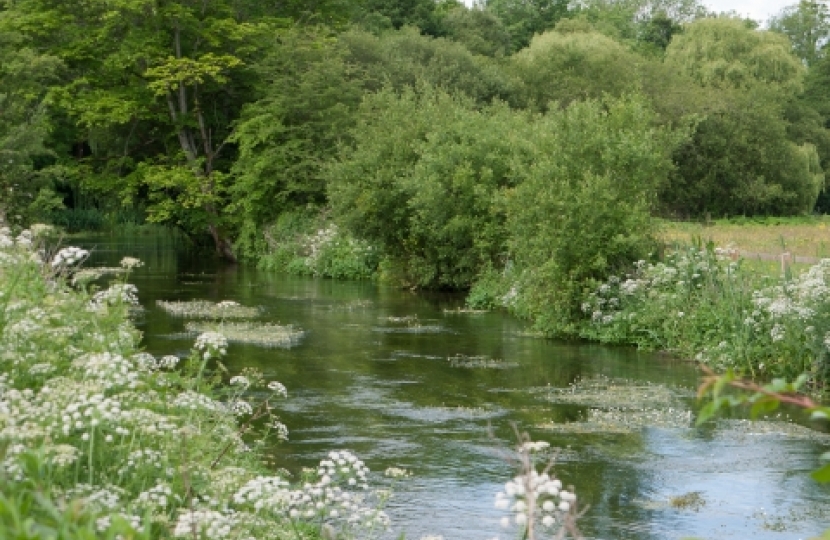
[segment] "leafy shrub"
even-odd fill
[[[784,275],[777,279],[757,276],[746,270],[733,252],[713,249],[711,245],[706,248],[692,247],[672,252],[663,262],[652,264],[640,260],[632,273],[611,277],[591,294],[582,308],[592,319],[582,330],[583,337],[614,343],[631,343],[647,349],[669,350],[700,361],[719,370],[731,369],[754,375],[793,378],[807,372],[814,382],[826,383],[830,369],[830,260],[823,260],[797,277]]]
[[[356,238],[347,232],[342,230],[323,216],[317,216],[295,212],[282,214],[277,222],[266,230],[265,237],[269,247],[268,252],[260,257],[258,265],[262,268],[302,275],[308,275],[341,279],[371,279],[375,277],[379,262],[379,253],[367,242]]]
[[[529,115],[512,111],[502,103],[478,111],[470,98],[453,96],[428,86],[421,86],[416,90],[406,90],[400,94],[387,90],[366,99],[362,107],[361,118],[354,133],[355,146],[345,150],[328,171],[331,205],[340,222],[359,237],[378,247],[390,261],[388,268],[409,286],[459,288],[469,287],[480,270],[488,265],[501,266],[505,259],[507,234],[502,199],[504,190],[515,185],[515,166],[530,157],[533,144],[532,119]]]
[[[507,196],[509,243],[511,256],[516,266],[514,310],[536,320],[539,328],[553,335],[576,335],[582,296],[599,281],[643,258],[655,249],[651,213],[658,189],[672,168],[670,154],[684,134],[654,127],[655,115],[641,97],[628,97],[615,100],[576,102],[563,111],[552,111],[535,126],[537,150],[530,166],[522,172],[522,180]]]
[[[473,54],[463,45],[447,39],[422,36],[414,28],[405,28],[400,31],[377,36],[361,31],[353,31],[342,34],[340,38],[348,51],[346,58],[350,64],[360,69],[365,76],[365,88],[370,91],[377,91],[384,87],[390,87],[400,91],[424,83],[441,88],[452,94],[463,94],[482,104],[490,103],[495,98],[515,103],[516,80],[494,60]]]
[[[574,101],[601,97],[606,94],[618,96],[636,89],[638,82],[638,61],[636,55],[614,40],[595,31],[589,26],[583,27],[571,22],[566,25],[570,31],[564,32],[554,30],[534,37],[530,46],[511,57],[511,66],[524,84],[524,91],[527,103],[539,110],[544,110],[551,104],[567,105]]]

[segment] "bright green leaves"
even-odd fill
[[[601,98],[605,94],[616,96],[636,90],[638,83],[638,58],[612,39],[586,28],[578,28],[572,24],[564,25],[576,30],[568,32],[551,31],[534,37],[529,47],[512,56],[511,63],[523,82],[528,101],[539,110],[544,110],[550,103],[558,103],[564,106],[576,100]]]
[[[790,39],[795,53],[806,65],[812,66],[826,54],[825,46],[830,35],[830,11],[825,1],[809,0],[802,0],[798,3],[787,7],[771,20],[769,25],[771,30],[782,33]]]
[[[208,53],[195,58],[178,58],[170,56],[160,62],[157,66],[148,68],[145,74],[151,81],[147,86],[158,96],[164,95],[168,92],[177,90],[182,86],[194,86],[203,84],[208,81],[223,84],[228,82],[226,71],[243,63],[240,59],[230,55],[217,55],[213,53]]]
[[[390,270],[396,280],[414,287],[464,288],[470,286],[480,269],[490,264],[501,267],[506,249],[505,217],[501,202],[503,191],[514,184],[515,168],[531,157],[534,137],[532,117],[525,113],[512,111],[502,104],[478,109],[470,98],[451,95],[431,87],[422,86],[398,95],[390,91],[383,91],[364,101],[357,126],[353,131],[354,147],[341,153],[340,159],[329,167],[326,174],[331,204],[346,226],[384,251],[391,261]]]
[[[676,37],[667,49],[666,62],[694,79],[703,86],[725,89],[748,89],[760,86],[773,90],[778,89],[785,94],[792,94],[800,89],[805,69],[791,52],[789,44],[784,37],[776,33],[749,29],[741,20],[724,17],[703,19],[688,25],[684,32]]]
[[[672,168],[671,152],[687,134],[657,127],[655,114],[641,97],[578,102],[563,110],[552,110],[533,127],[537,137],[536,152],[529,167],[521,171],[516,189],[510,192],[507,204],[510,254],[515,264],[517,297],[515,301],[520,311],[534,318],[542,330],[552,335],[573,335],[576,330],[573,325],[581,316],[580,306],[585,290],[592,288],[596,281],[630,266],[639,259],[647,258],[654,247],[651,215],[658,188]]]

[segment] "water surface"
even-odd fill
[[[232,343],[226,363],[234,373],[249,365],[286,384],[290,396],[281,406],[281,418],[291,431],[290,442],[273,449],[277,465],[294,472],[317,463],[330,449],[349,449],[359,454],[375,472],[393,465],[411,470],[415,476],[398,485],[389,509],[395,529],[414,539],[429,534],[460,540],[511,538],[511,532],[499,528],[500,515],[493,507],[494,496],[514,472],[503,453],[513,442],[511,423],[562,449],[555,472],[592,508],[579,524],[590,538],[653,540],[689,538],[748,539],[806,538],[830,527],[829,491],[808,478],[828,442],[824,435],[788,424],[730,420],[702,429],[693,428],[694,391],[698,372],[689,364],[628,349],[556,342],[527,336],[525,324],[501,313],[469,314],[452,312],[463,304],[456,295],[418,294],[372,284],[282,276],[243,266],[224,265],[163,236],[141,237],[89,237],[79,241],[94,252],[87,266],[116,265],[122,256],[137,256],[146,263],[131,276],[147,312],[136,322],[145,335],[146,350],[154,354],[186,353],[194,340],[182,334],[185,322],[156,308],[156,300],[231,300],[264,309],[260,321],[295,325],[307,332],[298,346],[287,350]],[[601,392],[572,399],[560,390],[581,380],[622,379],[632,386],[631,399]],[[677,508],[671,499],[696,491],[704,504]],[[617,411],[628,405],[645,411]]]

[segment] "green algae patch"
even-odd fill
[[[156,305],[170,315],[174,317],[196,319],[210,319],[214,320],[233,319],[248,319],[258,317],[261,312],[260,308],[244,306],[232,301],[224,301],[216,303],[202,300],[184,301],[167,301],[159,300]]]
[[[556,404],[583,406],[587,408],[582,419],[578,421],[565,423],[544,423],[536,426],[550,431],[574,433],[631,434],[648,427],[671,428],[687,428],[693,426],[693,414],[683,399],[689,395],[689,391],[667,387],[663,385],[597,376],[578,380],[565,388],[547,388],[544,393],[545,399]]]
[[[405,333],[420,334],[441,333],[447,331],[444,326],[433,324],[423,324],[415,314],[410,316],[396,317],[397,316],[383,317],[380,319],[386,325],[373,327],[372,330],[376,332],[387,333]]]
[[[496,359],[485,356],[470,356],[458,354],[447,358],[449,365],[454,368],[477,369],[508,369],[515,368],[520,365],[516,362],[512,362],[501,359]]]
[[[268,323],[240,322],[218,324],[190,322],[185,325],[187,331],[192,334],[200,334],[206,332],[216,332],[221,334],[230,342],[243,343],[265,347],[280,348],[291,348],[299,344],[306,332],[289,325],[280,325]]]
[[[548,398],[550,402],[600,408],[638,409],[639,410],[679,407],[681,398],[692,396],[690,391],[673,388],[658,384],[637,382],[624,379],[613,379],[602,376],[580,379],[565,388],[552,388],[548,390]]]
[[[669,500],[669,505],[673,508],[681,510],[689,510],[697,512],[701,510],[706,504],[704,497],[700,491],[693,491],[678,496],[670,497]]]
[[[459,307],[454,309],[444,309],[443,313],[447,315],[478,315],[485,314],[491,312],[488,310],[484,310],[468,308]]]
[[[583,420],[574,422],[562,423],[547,423],[537,424],[538,428],[554,432],[587,434],[588,433],[615,434],[623,435],[635,433],[647,427],[672,428],[690,428],[693,424],[693,416],[691,411],[671,407],[666,409],[642,409],[614,408],[605,410],[601,409],[591,409],[587,411]]]

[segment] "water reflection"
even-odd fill
[[[599,376],[692,391],[698,376],[691,365],[626,349],[561,343],[526,337],[522,323],[501,314],[463,314],[445,311],[459,308],[460,297],[449,295],[421,295],[368,284],[294,278],[264,273],[242,266],[225,266],[185,249],[181,244],[155,236],[129,239],[98,237],[83,241],[84,247],[95,247],[91,264],[114,266],[125,255],[137,256],[147,263],[133,277],[147,311],[139,322],[149,353],[186,353],[193,341],[182,334],[185,322],[156,309],[156,300],[231,300],[264,309],[259,321],[294,325],[306,332],[301,345],[287,351],[234,343],[230,348],[229,366],[234,372],[251,365],[288,386],[289,396],[282,409],[282,419],[291,429],[291,442],[273,449],[279,465],[293,471],[314,464],[328,449],[347,448],[359,454],[376,472],[393,465],[411,469],[416,476],[400,486],[389,510],[398,528],[414,539],[429,533],[460,540],[492,538],[500,532],[492,498],[512,472],[500,450],[511,443],[510,421],[532,431],[533,437],[563,448],[557,469],[565,484],[574,483],[582,501],[593,506],[581,525],[587,534],[604,539],[732,538],[779,539],[816,534],[828,526],[828,490],[807,478],[827,442],[823,435],[804,436],[793,430],[781,434],[757,424],[724,421],[719,428],[695,429],[681,422],[671,428],[655,428],[646,421],[629,429],[583,429],[592,404],[552,401],[550,390]],[[704,502],[698,509],[673,506],[672,499],[697,491]],[[460,364],[452,358],[478,358],[506,362],[505,366]],[[694,405],[681,391],[677,410],[690,411]],[[653,410],[662,411],[666,404],[654,403]]]

